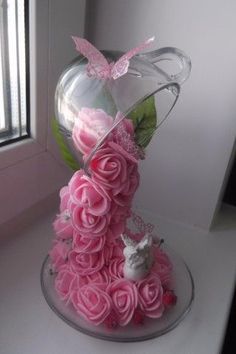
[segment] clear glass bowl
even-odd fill
[[[49,306],[58,316],[72,327],[85,334],[101,339],[119,342],[131,342],[147,340],[153,338],[158,337],[174,329],[184,318],[190,309],[194,298],[194,284],[192,275],[188,267],[181,257],[172,250],[167,245],[163,245],[163,249],[171,259],[173,266],[174,289],[177,296],[177,301],[176,305],[169,309],[166,309],[162,317],[158,319],[149,319],[145,318],[144,324],[138,325],[130,324],[124,327],[120,327],[113,329],[109,329],[103,325],[95,326],[80,318],[71,305],[67,305],[61,301],[56,292],[54,286],[54,276],[51,272],[50,260],[48,256],[44,260],[41,271],[41,285],[44,296]]]
[[[121,111],[123,118],[127,117],[143,103],[150,98],[154,97],[154,103],[157,113],[156,130],[167,117],[177,101],[182,83],[188,78],[191,68],[191,63],[189,58],[180,49],[168,47],[156,50],[148,53],[137,55],[131,59],[128,71],[125,75],[116,80],[102,80],[96,77],[89,77],[87,73],[87,59],[81,55],[74,59],[66,68],[60,77],[56,88],[55,99],[55,116],[58,122],[61,133],[72,154],[82,167],[85,163],[85,172],[93,155],[113,129],[119,124],[122,119],[117,119],[117,113]],[[82,157],[82,152],[75,148],[72,139],[72,132],[76,121],[80,122],[80,126],[84,126],[83,120],[81,112],[82,108],[101,110],[107,114],[113,122],[109,124],[104,125],[102,135],[99,131],[99,140],[96,144],[85,162]],[[103,51],[103,54],[106,58],[108,62],[116,62],[124,53],[113,51]],[[96,125],[93,124],[93,130],[96,130]]]

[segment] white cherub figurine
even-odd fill
[[[146,233],[139,243],[133,240],[126,235],[122,234],[121,236],[124,243],[126,247],[124,249],[123,253],[125,257],[124,269],[123,270],[125,278],[135,281],[142,279],[149,273],[153,263],[152,244],[153,242],[151,234]]]

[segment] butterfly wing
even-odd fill
[[[150,38],[138,46],[132,49],[120,57],[118,61],[115,63],[111,69],[111,77],[114,79],[116,79],[126,74],[128,70],[129,66],[129,60],[138,53],[142,51],[144,49],[149,46],[154,39],[154,37],[152,37]]]
[[[102,53],[89,42],[85,39],[78,37],[72,36],[72,38],[76,46],[76,50],[80,52],[80,53],[88,59],[87,72],[89,76],[94,76],[100,78],[106,78],[110,77],[110,67],[106,59]]]

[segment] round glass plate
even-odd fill
[[[162,317],[158,319],[151,319],[145,318],[144,324],[138,325],[130,324],[124,327],[120,327],[113,329],[109,329],[103,325],[95,326],[87,322],[76,313],[72,306],[68,305],[61,301],[56,292],[54,286],[54,275],[51,274],[50,258],[47,256],[41,268],[41,285],[44,296],[49,306],[58,316],[75,329],[91,336],[106,340],[122,342],[127,342],[142,341],[160,336],[174,329],[183,319],[189,311],[194,297],[194,284],[191,272],[181,257],[168,247],[166,245],[161,248],[167,253],[171,260],[173,265],[174,289],[177,296],[177,301],[176,305],[169,309],[166,309]]]

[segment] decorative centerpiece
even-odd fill
[[[143,55],[139,53],[151,44],[153,37],[125,54],[117,52],[100,52],[84,38],[72,37],[81,55],[69,65],[60,78],[56,91],[55,109],[57,118],[53,123],[53,128],[64,158],[75,171],[67,186],[63,187],[60,192],[60,210],[53,224],[55,235],[52,248],[43,265],[41,279],[44,294],[50,306],[62,317],[73,326],[86,333],[103,338],[115,340],[141,340],[161,334],[172,328],[179,322],[190,306],[193,296],[193,285],[191,275],[184,263],[176,256],[167,251],[162,238],[158,237],[152,224],[144,222],[143,218],[132,210],[132,201],[139,184],[138,164],[145,158],[145,150],[157,128],[167,116],[178,98],[181,83],[188,77],[190,70],[190,61],[183,53],[175,48],[164,48]],[[160,65],[168,61],[177,63],[181,70],[175,74],[166,72]],[[182,296],[178,282],[180,276],[186,295]]]

